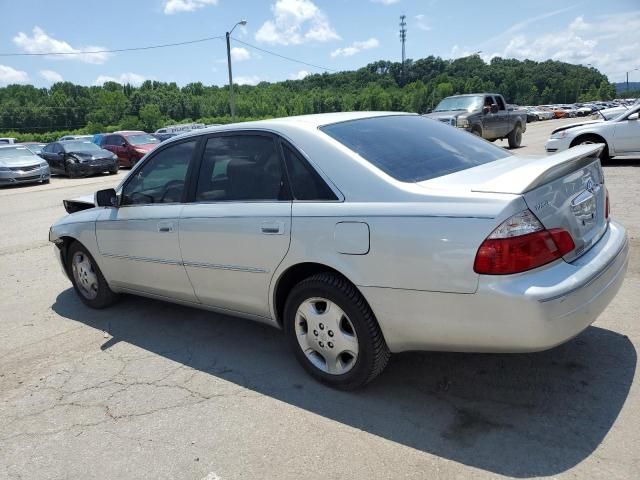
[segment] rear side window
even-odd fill
[[[335,195],[322,179],[303,158],[287,145],[283,145],[283,149],[292,192],[295,199],[300,200],[338,200]]]
[[[510,156],[505,150],[466,132],[437,121],[416,115],[378,117],[354,120],[320,127],[322,131],[344,145],[387,174],[402,182],[420,182],[460,171]]]
[[[274,201],[288,199],[289,195],[284,183],[284,171],[281,158],[277,151],[273,137],[254,135],[239,135],[237,136],[222,136],[209,138],[206,144],[198,178],[196,201],[201,202],[226,201]]]

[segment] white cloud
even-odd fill
[[[637,40],[637,36],[640,31],[640,11],[619,14],[605,15],[588,20],[583,16],[578,16],[563,29],[557,29],[552,32],[537,36],[532,36],[527,33],[518,33],[510,37],[506,43],[487,56],[489,58],[497,56],[508,58],[529,59],[539,61],[550,59],[576,64],[590,64],[609,76],[611,81],[620,81],[624,79],[625,72],[640,67],[640,44]]]
[[[147,78],[141,75],[134,73],[130,72],[126,72],[116,77],[106,75],[102,75],[98,76],[94,82],[94,85],[100,86],[107,82],[115,82],[123,85],[126,84],[130,84],[134,86],[138,86],[142,84]]]
[[[261,80],[258,76],[254,75],[249,75],[251,76],[240,76],[234,77],[233,82],[234,80],[234,84],[243,85],[257,85]]]
[[[370,49],[375,48],[379,46],[379,41],[375,38],[371,38],[364,41],[357,41],[353,42],[350,46],[336,49],[330,54],[332,58],[340,56],[347,57],[355,55],[361,51]]]
[[[296,73],[293,73],[289,75],[289,79],[294,80],[300,80],[304,78],[309,75],[311,73],[305,70],[301,70]]]
[[[230,52],[231,56],[231,59],[235,62],[241,62],[246,60],[250,60],[251,56],[250,52],[246,49],[242,47],[232,47]]]
[[[103,64],[109,58],[110,54],[106,53],[89,53],[77,54],[81,51],[88,51],[105,50],[105,47],[93,46],[88,46],[80,48],[73,47],[65,41],[55,39],[47,34],[41,27],[34,26],[31,37],[23,32],[19,32],[13,39],[13,42],[24,51],[28,53],[36,53],[40,54],[49,52],[64,53],[66,55],[56,55],[48,56],[48,58],[63,60],[78,60],[86,63],[97,64]]]
[[[419,14],[415,16],[416,24],[416,26],[421,30],[425,31],[429,31],[432,29],[429,23],[428,22],[427,17],[423,14]]]
[[[481,46],[491,46],[481,55],[485,61],[489,61],[494,57],[528,59],[536,61],[555,60],[574,64],[591,65],[609,77],[610,81],[615,82],[624,81],[626,72],[640,67],[640,44],[637,40],[637,33],[640,29],[640,10],[624,13],[596,16],[589,19],[584,16],[577,16],[563,28],[556,28],[553,32],[536,35],[529,32],[539,30],[535,28],[522,31],[522,27],[540,20],[542,16],[520,22],[499,35],[472,47],[455,45],[451,51],[450,56],[456,58],[472,55]]]
[[[46,80],[51,83],[61,82],[63,81],[63,77],[59,73],[52,70],[40,70],[39,74],[42,77]]]
[[[399,2],[401,0],[370,0],[374,3],[379,3],[385,5],[391,5]]]
[[[327,16],[310,0],[277,0],[271,8],[274,18],[266,21],[255,34],[255,39],[260,42],[285,45],[294,44],[300,44],[313,41],[322,42],[341,39],[330,23]]]
[[[0,64],[0,86],[5,86],[5,85],[21,83],[26,83],[29,81],[29,77],[27,73],[23,71],[17,70],[9,66],[3,65]]]
[[[217,5],[219,0],[164,0],[164,8],[163,10],[165,14],[169,15],[182,12],[190,12],[211,5]]]

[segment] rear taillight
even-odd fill
[[[610,214],[610,198],[609,194],[608,189],[605,188],[606,195],[605,208],[605,219],[607,219],[608,221]]]
[[[499,275],[519,273],[547,264],[561,257],[576,247],[569,232],[563,229],[545,229],[541,223],[530,210],[525,210],[503,222],[482,244],[478,250],[474,264],[474,271],[480,274]]]

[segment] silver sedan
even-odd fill
[[[50,170],[47,162],[35,154],[24,145],[16,144],[0,145],[0,185],[15,185],[23,183],[48,183],[50,180]]]
[[[391,352],[428,349],[473,352],[527,352],[551,348],[577,335],[596,319],[619,290],[629,261],[626,229],[609,217],[609,199],[599,158],[602,145],[585,145],[545,158],[518,157],[470,134],[418,115],[363,112],[315,115],[229,125],[200,130],[167,141],[145,157],[116,189],[97,191],[94,203],[68,202],[77,211],[54,224],[49,234],[57,256],[82,301],[93,308],[110,306],[120,293],[137,294],[260,321],[284,330],[301,365],[319,380],[340,388],[356,388],[375,378],[385,367]]]

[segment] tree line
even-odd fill
[[[549,60],[544,62],[494,58],[487,64],[477,55],[452,60],[431,56],[416,60],[406,60],[404,67],[400,62],[378,61],[357,70],[334,73],[313,74],[299,80],[236,86],[236,114],[239,121],[303,114],[358,110],[384,110],[426,113],[443,98],[457,93],[500,92],[510,104],[529,105],[612,99],[616,94],[616,89],[598,69]],[[194,121],[208,123],[230,123],[229,96],[228,87],[208,86],[196,81],[179,88],[176,84],[148,80],[138,87],[109,82],[101,86],[84,86],[66,82],[57,83],[48,88],[39,88],[29,85],[10,85],[0,90],[0,136],[14,136],[22,140],[50,141],[67,132],[94,133],[126,129],[140,129],[153,132],[164,125]]]

